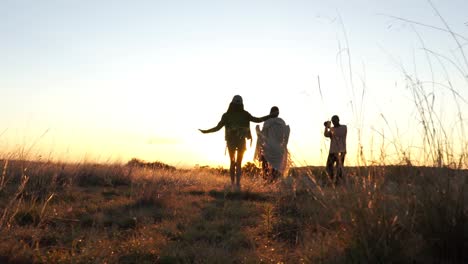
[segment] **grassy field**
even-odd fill
[[[180,170],[169,167],[87,164],[60,164],[56,163],[0,160],[0,263],[277,263],[468,263],[468,211],[467,172],[460,170],[404,166],[391,166],[348,168],[347,182],[335,188],[328,183],[322,168],[302,168],[291,170],[291,176],[270,185],[254,174],[243,179],[241,192],[230,192],[228,176],[222,171],[207,169]]]

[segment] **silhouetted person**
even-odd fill
[[[225,129],[225,137],[230,158],[230,170],[231,184],[233,187],[235,182],[237,188],[240,189],[240,182],[242,171],[241,166],[244,153],[246,149],[246,139],[251,139],[250,122],[255,122],[257,123],[265,121],[273,116],[269,115],[259,118],[253,116],[248,112],[244,110],[243,100],[241,96],[235,95],[232,100],[226,113],[223,114],[221,120],[216,127],[206,130],[199,129],[203,133],[209,133],[219,131],[224,125]]]
[[[327,160],[326,169],[329,176],[332,182],[336,183],[343,178],[344,168],[343,169],[346,152],[346,143],[347,129],[346,125],[341,125],[339,122],[339,117],[336,115],[334,115],[331,120],[324,123],[325,128],[324,132],[324,136],[331,138],[329,153]],[[336,169],[336,175],[334,175],[334,166]],[[333,127],[331,127],[331,123],[333,123]]]
[[[287,166],[288,158],[287,144],[289,139],[290,129],[283,119],[278,117],[279,113],[279,108],[275,106],[271,108],[270,114],[273,118],[266,120],[261,131],[259,125],[256,126],[256,130],[258,137],[255,154],[255,158],[261,162],[264,178],[271,181],[275,180],[282,176]]]

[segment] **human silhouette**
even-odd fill
[[[225,127],[225,138],[230,158],[230,170],[231,186],[240,190],[240,183],[242,172],[241,166],[244,153],[246,149],[246,139],[251,139],[250,122],[254,122],[259,123],[270,119],[273,115],[268,115],[260,118],[252,116],[251,114],[244,109],[243,101],[241,95],[235,95],[229,105],[227,112],[223,114],[221,119],[215,127],[206,130],[198,129],[203,133],[210,133],[218,131],[223,127]]]
[[[272,182],[282,176],[287,166],[288,158],[288,153],[287,146],[290,132],[290,128],[283,119],[279,117],[279,108],[274,105],[271,109],[270,113],[273,117],[265,122],[261,131],[258,124],[256,130],[258,137],[255,154],[256,159],[261,162],[264,178]]]
[[[347,126],[340,124],[339,116],[335,115],[331,117],[331,122],[327,120],[324,124],[325,128],[324,132],[324,136],[330,138],[331,141],[330,144],[329,154],[327,159],[326,168],[327,173],[333,183],[337,184],[343,178],[344,170],[344,162],[346,154],[346,146]],[[336,171],[336,176],[334,173],[334,168]],[[333,127],[331,127],[331,123],[333,123]]]

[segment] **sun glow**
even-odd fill
[[[255,2],[247,10],[242,2],[215,4],[205,2],[196,4],[153,1],[144,4],[114,3],[112,8],[103,2],[92,6],[87,2],[65,3],[46,2],[24,4],[8,1],[3,3],[0,32],[6,41],[0,41],[0,85],[2,92],[0,107],[0,147],[3,155],[28,152],[34,157],[52,157],[59,160],[125,161],[135,158],[189,167],[194,165],[227,166],[230,160],[225,150],[224,131],[203,136],[198,130],[216,126],[234,94],[240,94],[244,99],[245,110],[258,117],[266,115],[274,104],[280,108],[280,115],[292,129],[288,148],[296,165],[324,165],[329,144],[322,136],[322,123],[336,113],[348,127],[348,154],[346,162],[351,165],[379,160],[383,150],[386,162],[399,162],[405,154],[423,162],[435,153],[421,153],[438,145],[445,149],[446,157],[464,155],[466,150],[463,113],[467,112],[465,53],[459,52],[467,46],[458,47],[452,36],[446,32],[399,20],[376,14],[388,13],[405,15],[424,24],[444,27],[443,23],[434,17],[429,5],[422,9],[423,4],[400,2],[391,4],[348,1],[272,3]],[[461,8],[440,2],[441,10],[454,32],[465,32],[466,17]],[[248,146],[243,162],[252,161],[255,144],[255,134],[252,147]],[[424,132],[425,126],[431,120],[438,125]],[[433,130],[437,132],[428,142]]]

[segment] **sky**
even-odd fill
[[[49,159],[63,161],[125,162],[132,158],[163,162],[181,167],[200,165],[227,166],[229,159],[225,150],[224,131],[203,135],[197,130],[211,128],[217,124],[235,94],[243,96],[245,109],[255,116],[265,116],[274,104],[280,108],[280,116],[292,127],[288,149],[296,166],[325,164],[329,141],[323,137],[323,122],[336,113],[348,128],[348,164],[371,163],[384,157],[388,163],[400,161],[403,152],[422,163],[426,160],[423,116],[428,112],[418,111],[416,95],[424,94],[437,121],[437,134],[454,155],[462,155],[466,149],[463,113],[467,113],[468,85],[468,29],[468,2],[464,0],[425,0],[243,1],[85,1],[42,1],[0,0],[0,157],[26,156],[33,159]],[[251,148],[249,143],[244,162],[252,161],[255,138]],[[447,25],[454,34],[447,32]],[[362,148],[364,156],[358,156]]]

